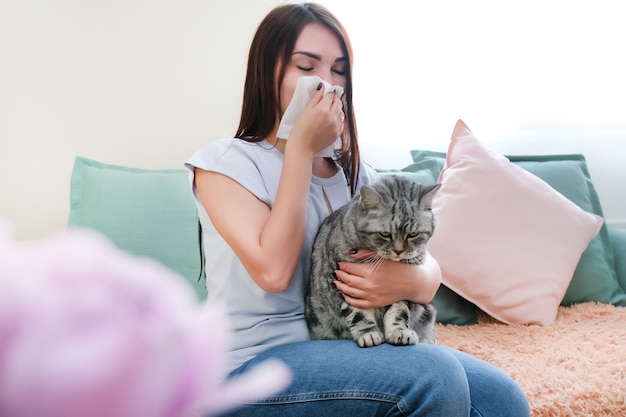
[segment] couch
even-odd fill
[[[438,311],[438,342],[470,353],[500,367],[516,379],[528,396],[533,416],[626,416],[626,308],[626,230],[607,226],[602,220],[602,209],[583,155],[504,156],[491,152],[459,121],[447,153],[419,150],[412,150],[413,164],[395,169],[379,169],[381,175],[404,175],[424,183],[442,182],[442,195],[433,209],[439,222],[430,249],[442,266],[443,283],[434,301]],[[113,165],[78,156],[71,177],[71,205],[69,227],[87,227],[100,231],[121,248],[137,255],[152,257],[175,271],[193,287],[201,300],[207,296],[201,273],[200,240],[196,209],[189,192],[188,175],[184,169],[143,169]],[[470,172],[477,167],[487,167],[477,173]]]

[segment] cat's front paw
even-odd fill
[[[412,345],[418,343],[418,337],[416,332],[412,330],[406,329],[395,329],[387,335],[387,340],[390,344],[399,346],[404,345]]]
[[[383,343],[384,339],[383,334],[378,330],[367,332],[362,334],[357,338],[355,340],[359,346],[363,348],[366,347],[371,347],[379,345]]]

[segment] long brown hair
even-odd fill
[[[338,161],[345,170],[353,195],[355,191],[359,168],[359,153],[356,124],[352,100],[352,69],[353,57],[351,44],[345,28],[332,13],[322,6],[315,3],[302,3],[278,6],[271,11],[260,24],[252,41],[249,54],[240,123],[235,137],[251,142],[256,142],[265,138],[274,129],[276,120],[282,116],[278,92],[281,85],[297,39],[303,28],[313,22],[321,24],[335,34],[344,54],[348,59],[346,74],[346,86],[344,96],[345,125],[342,135],[342,149]],[[275,79],[276,69],[280,65],[277,79]]]

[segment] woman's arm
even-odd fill
[[[208,215],[216,229],[234,251],[250,275],[263,290],[270,292],[281,292],[287,289],[298,263],[304,239],[306,216],[314,155],[331,144],[341,131],[338,114],[341,110],[339,101],[334,99],[334,92],[324,96],[321,90],[298,119],[284,148],[284,159],[276,197],[272,209],[233,179],[218,173],[195,169],[195,184],[200,199]]]
[[[438,262],[427,252],[423,264],[415,265],[385,260],[379,263],[340,262],[339,269],[336,273],[337,278],[336,287],[342,292],[347,303],[358,308],[374,308],[386,306],[401,300],[406,300],[423,304],[431,302],[435,295],[441,283],[441,272]],[[371,251],[360,250],[354,257],[361,258],[366,258],[372,255]]]
[[[286,159],[279,185],[279,190],[272,210],[249,191],[232,179],[224,175],[199,169],[195,169],[195,182],[201,202],[216,229],[237,255],[248,272],[262,289],[269,292],[281,292],[287,288],[298,262],[303,240],[307,197],[311,173],[312,157],[295,156]],[[300,162],[297,169],[292,169],[290,161]]]

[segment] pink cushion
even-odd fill
[[[429,244],[429,250],[441,265],[443,283],[450,288],[498,320],[511,324],[550,324],[555,320],[559,304],[563,297],[582,253],[601,228],[604,219],[581,209],[536,176],[510,163],[508,159],[487,149],[460,119],[453,132],[445,167],[438,180],[442,185],[432,205],[437,219],[436,230]]]

